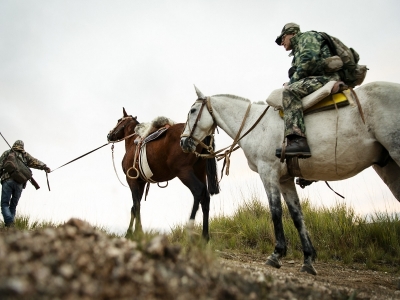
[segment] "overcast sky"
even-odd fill
[[[300,24],[302,31],[314,30],[328,32],[359,52],[361,64],[365,64],[370,68],[365,82],[380,81],[400,82],[400,61],[398,57],[400,45],[400,2],[396,0],[368,1],[363,0],[313,1],[288,0],[284,1],[210,1],[154,1],[70,1],[37,1],[0,0],[0,131],[11,144],[18,139],[23,139],[27,151],[53,169],[105,143],[107,134],[122,115],[122,107],[143,122],[147,122],[162,114],[178,122],[185,122],[188,110],[196,98],[193,83],[206,95],[228,93],[244,97],[254,101],[265,100],[269,93],[287,81],[287,72],[291,61],[284,49],[273,42],[285,23],[294,22]],[[113,169],[110,145],[48,175],[52,191],[47,190],[45,172],[33,170],[35,178],[42,187],[37,191],[29,184],[23,192],[17,213],[28,215],[34,220],[66,221],[71,217],[78,217],[122,233],[129,223],[131,200],[129,189],[120,184]],[[155,228],[166,230],[187,220],[192,206],[192,197],[188,189],[175,178],[165,190],[152,185],[146,202],[142,201],[142,220],[145,229]],[[352,179],[329,183],[335,190],[346,197],[346,203],[362,213],[378,210],[400,211],[400,205],[370,167]],[[243,197],[254,194],[267,201],[258,175],[250,170],[242,153],[238,151],[232,155],[230,175],[221,181],[222,194],[211,198],[211,216],[230,213],[243,202]],[[331,205],[342,200],[328,189],[323,181],[298,191],[317,205]],[[125,146],[121,143],[115,146],[115,161],[119,176],[124,180],[121,164]],[[221,132],[216,138],[217,149],[230,145],[231,139]],[[0,141],[0,153],[8,149],[4,141]],[[197,220],[202,220],[200,209]]]

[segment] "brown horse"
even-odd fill
[[[171,180],[177,176],[185,186],[189,188],[194,198],[189,224],[193,224],[200,203],[203,211],[203,226],[202,235],[205,240],[209,241],[209,211],[210,195],[218,194],[220,189],[218,183],[216,159],[204,159],[197,157],[193,154],[188,154],[183,152],[180,146],[180,136],[185,125],[180,123],[172,126],[160,137],[150,142],[146,145],[147,151],[147,159],[153,175],[151,179],[157,182],[163,182]],[[132,168],[134,161],[135,151],[137,146],[134,141],[138,136],[134,131],[136,127],[139,123],[136,118],[127,114],[123,107],[123,117],[119,119],[115,128],[111,130],[107,137],[109,142],[114,142],[122,139],[128,137],[125,141],[125,148],[126,152],[122,161],[122,167],[125,175],[129,174],[126,179],[131,191],[133,201],[133,205],[131,211],[131,220],[126,234],[127,238],[131,236],[135,233],[143,233],[142,229],[140,213],[140,203],[145,189],[146,181],[140,176],[136,179],[132,179],[138,174]],[[132,232],[132,228],[134,220],[136,219],[134,232]],[[134,134],[131,138],[127,136]]]

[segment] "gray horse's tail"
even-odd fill
[[[206,162],[206,169],[207,181],[208,191],[210,195],[212,195],[219,194],[220,190],[219,182],[218,178],[217,169],[217,163],[216,158],[208,158]],[[211,136],[207,136],[203,141],[207,146],[210,142]],[[213,149],[215,149],[215,145],[214,140],[212,145]],[[207,149],[203,149],[202,153],[206,153]]]

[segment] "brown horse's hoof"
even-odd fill
[[[303,264],[300,270],[300,272],[307,272],[309,274],[313,275],[317,275],[317,272],[314,267],[310,264]]]
[[[282,263],[278,258],[276,255],[273,254],[271,255],[267,258],[266,265],[268,265],[279,269],[280,267],[281,269]]]
[[[125,235],[125,238],[129,239],[133,238],[133,231],[128,229]]]

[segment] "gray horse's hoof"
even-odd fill
[[[281,268],[282,264],[281,262],[276,255],[273,254],[271,255],[267,258],[266,265],[268,265],[278,269]]]
[[[317,275],[317,272],[314,267],[310,264],[303,264],[300,270],[300,272],[307,272],[308,274]]]

